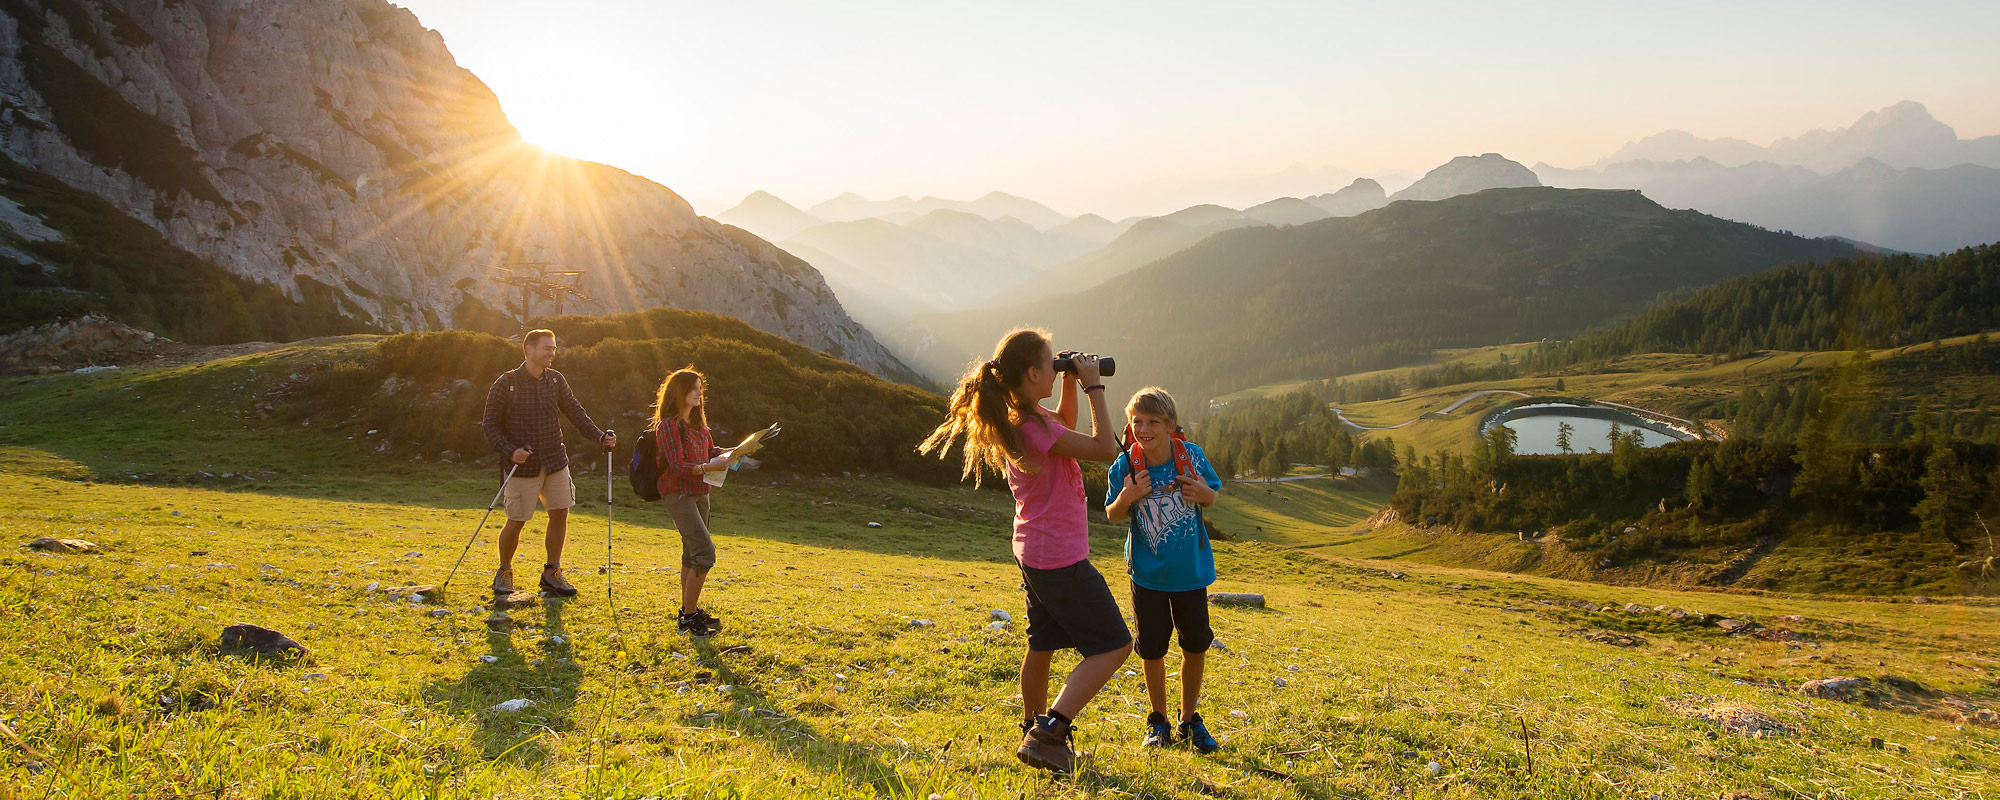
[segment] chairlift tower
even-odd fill
[[[538,296],[553,303],[555,316],[564,314],[565,300],[572,296],[581,301],[595,303],[595,299],[580,290],[581,277],[586,273],[580,270],[562,270],[545,261],[515,261],[495,269],[507,274],[492,277],[495,282],[517,287],[521,290],[521,323],[525,331],[533,317],[532,300]]]

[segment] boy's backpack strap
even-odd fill
[[[1181,475],[1199,475],[1193,468],[1186,446],[1186,438],[1183,430],[1177,426],[1170,439],[1171,455],[1171,462],[1174,466],[1176,479]],[[1125,434],[1128,445],[1127,452],[1132,468],[1136,471],[1148,469],[1141,444],[1137,441],[1128,424]]]

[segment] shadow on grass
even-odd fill
[[[683,719],[683,725],[727,730],[759,742],[821,773],[839,776],[856,787],[868,786],[881,795],[900,796],[917,793],[925,782],[915,784],[892,762],[925,764],[935,761],[934,754],[944,752],[950,745],[927,748],[920,742],[894,746],[836,739],[778,708],[780,704],[755,685],[756,677],[736,672],[722,657],[730,648],[717,649],[709,640],[695,640],[696,661],[713,672],[713,681],[730,686],[727,710],[687,714]],[[1049,776],[1051,781],[1102,790],[1111,789],[1133,794],[1133,785],[1123,777],[1095,769],[1093,758],[1084,758],[1077,773],[1066,777]],[[1046,775],[1021,766],[1024,774]],[[894,750],[894,758],[885,758],[884,750]],[[877,709],[866,709],[862,713],[883,713]],[[1010,727],[1009,735],[1019,735]]]
[[[506,758],[527,766],[543,762],[552,754],[538,741],[544,732],[566,731],[575,727],[574,710],[583,671],[570,655],[569,635],[563,625],[562,614],[566,600],[548,597],[543,603],[543,632],[538,643],[541,655],[536,659],[515,647],[515,626],[485,631],[490,660],[480,659],[462,677],[432,682],[422,693],[426,703],[447,713],[479,720],[480,726],[474,738],[487,760]],[[532,704],[515,712],[495,710],[496,705],[521,698]]]
[[[755,686],[755,677],[735,672],[712,643],[702,638],[694,641],[697,661],[713,672],[715,681],[730,686],[728,711],[690,714],[683,719],[687,726],[727,729],[762,742],[777,751],[820,772],[839,776],[856,786],[868,785],[879,794],[902,796],[914,791],[900,771],[866,743],[843,741],[824,734],[805,722],[778,709],[780,703]]]

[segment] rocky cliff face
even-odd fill
[[[519,304],[520,291],[489,280],[506,267],[534,261],[586,272],[579,287],[595,301],[569,304],[568,313],[604,313],[668,306],[722,313],[892,377],[909,374],[868,332],[849,317],[817,271],[752,235],[702,217],[670,189],[617,169],[547,153],[521,139],[486,86],[455,62],[440,35],[384,0],[0,0],[0,153],[105,198],[190,252],[299,298],[317,295],[351,316],[393,331],[448,327],[465,316]]]

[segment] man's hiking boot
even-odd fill
[[[1179,724],[1179,736],[1190,743],[1198,752],[1205,754],[1212,753],[1219,749],[1219,743],[1208,731],[1199,713],[1194,713]]]
[[[514,589],[514,574],[512,568],[499,568],[494,575],[491,588],[495,597],[504,597],[513,593]]]
[[[1174,730],[1163,713],[1154,710],[1147,719],[1147,733],[1142,743],[1144,747],[1155,748],[1164,746],[1170,743],[1174,734]]]
[[[1025,765],[1062,774],[1071,772],[1074,758],[1072,747],[1074,730],[1071,724],[1046,715],[1038,718],[1036,724],[1025,734],[1017,753],[1018,759]]]
[[[574,597],[577,593],[577,589],[564,578],[560,567],[545,567],[540,577],[540,588],[552,595],[562,597]]]
[[[704,610],[698,608],[691,612],[683,612],[677,615],[677,628],[681,633],[696,637],[706,637],[711,636],[720,631],[720,621]]]

